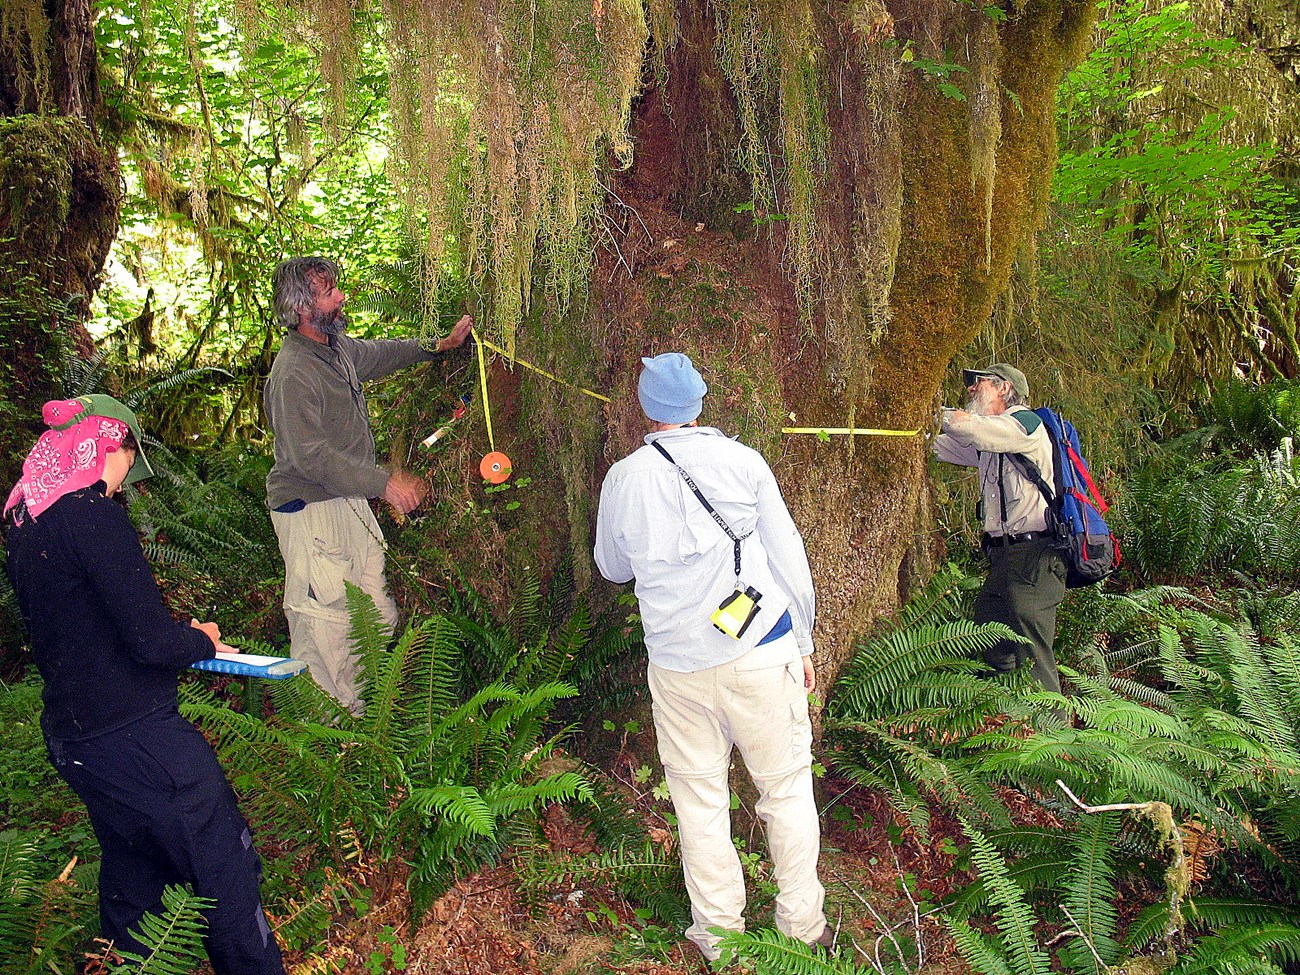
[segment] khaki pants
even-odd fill
[[[777,886],[776,925],[782,933],[810,943],[825,930],[824,891],[816,872],[820,843],[819,822],[813,795],[811,769],[811,728],[801,660],[795,639],[788,634],[727,664],[692,673],[673,672],[649,664],[648,673],[659,752],[679,825],[683,867],[695,922],[685,933],[710,961],[718,958],[718,937],[707,929],[744,930],[745,878],[731,837],[729,771],[733,746],[738,749],[760,795],[756,810],[765,823]]]
[[[346,603],[345,581],[352,583],[371,596],[385,623],[394,628],[398,619],[397,606],[387,592],[384,575],[384,548],[381,530],[367,502],[357,497],[311,503],[297,513],[270,512],[286,569],[284,607],[291,638],[291,656],[304,661],[318,684],[342,704],[357,713],[362,707],[357,686],[357,657],[350,651],[350,620]]]

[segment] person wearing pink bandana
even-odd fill
[[[142,434],[135,413],[113,397],[98,394],[46,403],[42,415],[48,428],[26,457],[21,476],[4,503],[6,563],[44,685],[41,723],[50,761],[85,804],[102,851],[99,883],[101,931],[118,952],[147,953],[132,932],[146,912],[161,912],[163,889],[183,883],[214,902],[204,940],[216,975],[283,975],[283,963],[259,900],[260,862],[234,795],[210,746],[177,709],[178,671],[215,654],[221,637],[216,623],[176,622],[167,610],[125,508],[113,499],[121,488],[153,474],[141,446]]]

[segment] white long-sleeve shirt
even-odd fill
[[[989,416],[970,414],[960,421],[945,415],[942,434],[934,439],[934,454],[942,461],[978,468],[983,502],[984,531],[995,536],[1045,530],[1047,504],[1038,488],[1003,455],[1020,453],[1033,462],[1050,488],[1054,482],[1054,463],[1050,439],[1039,417],[1030,409],[1017,407],[999,415]],[[1003,490],[1005,486],[1005,521],[1003,515]]]
[[[802,539],[786,507],[771,470],[760,454],[711,427],[687,427],[646,435],[646,445],[612,466],[601,489],[594,555],[599,572],[612,583],[635,581],[650,662],[669,671],[692,672],[723,664],[748,652],[774,627],[787,608],[801,654],[811,654],[815,604],[812,579]],[[658,441],[691,478],[738,538],[752,532],[743,542],[741,583],[762,593],[758,615],[740,640],[725,635],[712,626],[709,616],[736,586],[733,543],[699,502],[676,469],[650,444]]]

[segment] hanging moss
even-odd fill
[[[481,323],[509,348],[534,296],[534,269],[544,276],[539,290],[561,315],[585,284],[590,264],[591,228],[603,198],[596,179],[609,154],[622,166],[632,159],[627,127],[631,99],[639,89],[648,30],[640,0],[529,2],[510,0],[490,4],[385,0],[382,5],[398,152],[390,171],[405,200],[428,216],[427,293],[435,306],[453,259],[487,300],[491,320]],[[286,0],[284,7],[301,11],[298,24],[310,26],[321,52],[323,73],[342,99],[354,54],[352,0]]]
[[[972,69],[969,74],[970,79],[968,99],[970,119],[969,133],[972,190],[983,197],[984,223],[985,267],[990,269],[992,258],[992,232],[994,189],[997,167],[997,151],[1002,131],[1001,116],[1002,94],[998,85],[999,63],[1002,48],[995,22],[981,10],[972,10],[967,17],[975,22],[971,29]]]
[[[708,416],[767,452],[808,541],[824,616],[838,632],[819,633],[819,653],[841,660],[871,615],[897,607],[900,580],[925,563],[925,454],[920,439],[817,441],[778,435],[791,411],[802,425],[921,427],[946,364],[987,319],[1006,286],[1012,261],[1041,218],[1054,156],[1054,92],[1062,73],[1087,39],[1094,0],[1034,0],[998,5],[1008,16],[996,23],[955,0],[699,0],[619,0],[453,4],[445,0],[385,0],[382,6],[397,137],[391,172],[406,201],[430,218],[431,296],[450,274],[464,273],[492,315],[491,329],[524,357],[564,377],[612,395],[604,408],[542,380],[513,373],[518,416],[536,438],[535,463],[559,470],[573,548],[587,548],[593,496],[603,465],[634,448],[644,427],[633,392],[639,356],[677,348],[694,354],[713,385]],[[638,102],[638,167],[605,195],[606,168],[628,161],[627,115],[648,55],[659,87]],[[903,58],[904,50],[927,59],[960,58],[966,102],[954,99]],[[338,25],[329,0],[282,0],[301,4],[300,23]],[[594,259],[599,275],[589,305],[581,299]],[[730,234],[742,219],[750,233]],[[748,199],[750,216],[733,213]]]
[[[8,64],[8,71],[0,71],[0,78],[12,71],[12,76],[7,78],[9,91],[0,90],[0,112],[8,105],[9,111],[34,113],[49,110],[52,93],[48,50],[50,23],[41,0],[6,0],[0,7],[0,60]]]

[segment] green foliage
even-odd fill
[[[1065,970],[1096,975],[1125,961],[1124,940],[1136,951],[1164,950],[1188,910],[1200,938],[1181,962],[1194,970],[1217,951],[1243,965],[1261,953],[1284,966],[1291,952],[1291,909],[1270,913],[1249,904],[1208,903],[1204,916],[1186,903],[1193,882],[1178,823],[1191,822],[1234,846],[1260,868],[1295,883],[1300,822],[1300,644],[1297,600],[1292,592],[1245,591],[1235,606],[1213,609],[1172,588],[1118,595],[1095,589],[1080,593],[1063,614],[1058,652],[1070,647],[1076,667],[1061,666],[1072,695],[1068,699],[972,675],[966,658],[980,643],[935,640],[963,583],[951,567],[922,589],[897,620],[861,646],[828,705],[827,733],[835,766],[851,779],[883,790],[916,827],[924,827],[936,802],[962,817],[980,879],[949,902],[946,924],[968,963],[978,971],[1025,974],[1047,970],[1048,958],[1032,933],[1041,923],[1058,920],[1079,933],[1058,950]],[[1116,905],[1121,883],[1153,881],[1145,863],[1164,862],[1165,897],[1123,933]],[[1062,828],[1036,830],[1014,825],[1002,802],[1007,787],[1052,809]],[[1073,817],[1049,797],[1060,794],[1059,781],[1090,803],[1139,803],[1138,819],[1107,811]],[[983,933],[966,920],[979,912],[992,912],[999,933]],[[1053,720],[1049,708],[1065,711],[1071,721]]]
[[[570,685],[551,679],[516,682],[509,668],[464,697],[461,680],[469,654],[456,625],[441,616],[412,621],[394,643],[370,597],[349,585],[348,600],[355,651],[360,655],[365,709],[359,716],[347,712],[304,676],[272,688],[276,717],[266,721],[222,707],[209,696],[187,689],[184,711],[218,737],[218,752],[258,817],[283,835],[305,841],[336,865],[363,851],[385,862],[400,856],[411,863],[410,886],[418,915],[460,875],[496,860],[510,843],[533,833],[536,814],[547,804],[591,801],[594,793],[581,769],[558,761],[557,749],[563,733],[550,735],[545,724],[557,701],[576,693]]]
[[[1117,521],[1132,568],[1146,577],[1183,577],[1234,570],[1277,580],[1294,580],[1300,572],[1300,482],[1295,459],[1285,452],[1272,456],[1258,454],[1239,462],[1220,452],[1206,456],[1192,449],[1164,451],[1132,472],[1121,499]]]
[[[1201,409],[1200,425],[1180,440],[1206,453],[1225,452],[1242,459],[1285,449],[1285,442],[1300,434],[1300,381],[1277,380],[1265,383],[1249,382],[1233,376],[1214,386],[1208,401]]]
[[[274,328],[268,313],[270,272],[276,261],[293,253],[322,253],[361,266],[392,259],[404,231],[396,194],[379,151],[388,118],[388,70],[368,43],[355,50],[366,66],[357,72],[351,103],[342,109],[331,96],[313,51],[301,38],[281,35],[278,15],[270,15],[245,36],[232,28],[232,9],[222,0],[202,0],[194,4],[163,0],[143,9],[136,3],[111,0],[94,23],[106,101],[124,160],[123,227],[107,270],[99,329],[122,337],[141,332],[139,318],[147,316],[157,355],[236,367],[264,356]],[[243,422],[255,421],[256,399],[245,396],[226,404],[246,414]]]
[[[1114,856],[1121,825],[1120,815],[1111,811],[1087,817],[1074,835],[1068,875],[1064,884],[1065,897],[1062,906],[1076,922],[1079,938],[1069,941],[1061,950],[1062,961],[1070,970],[1091,975],[1105,975],[1105,967],[1116,963],[1120,954],[1120,945],[1116,939],[1119,923],[1116,888],[1114,882],[1115,867]]]
[[[164,910],[161,915],[146,913],[131,933],[146,949],[143,954],[120,950],[125,963],[109,965],[109,971],[115,975],[188,975],[203,955],[202,938],[208,925],[202,913],[215,905],[213,900],[198,896],[185,887],[167,886],[162,896]]]
[[[1048,975],[1050,960],[1038,945],[1034,934],[1040,923],[1025,898],[1024,890],[1010,877],[1005,861],[992,843],[968,822],[963,819],[962,826],[971,844],[971,858],[987,891],[993,908],[999,936],[996,942],[978,934],[963,921],[949,920],[949,929],[967,961],[978,971],[1011,973],[1015,975]]]
[[[33,975],[50,970],[71,946],[69,942],[83,934],[87,904],[86,891],[73,879],[51,877],[45,872],[48,865],[43,849],[44,834],[15,830],[0,831],[0,969],[9,975]]]
[[[971,658],[1002,638],[1016,639],[1009,629],[999,624],[978,625],[948,618],[965,607],[973,581],[954,566],[947,566],[912,599],[896,621],[884,622],[873,636],[860,646],[843,671],[828,705],[826,733],[835,750],[832,762],[855,783],[884,791],[893,806],[924,836],[929,822],[928,796],[936,793],[956,803],[964,797],[981,815],[1006,826],[1006,812],[989,787],[957,758],[959,739],[979,728],[992,716],[1015,709],[1024,714],[1005,684],[983,680],[977,675],[980,666]]]
[[[6,729],[0,740],[0,824],[43,822],[47,813],[61,810],[69,801],[67,790],[47,759],[39,722],[41,707],[41,682],[34,677],[12,684],[0,683],[0,726]]]
[[[448,616],[472,651],[467,656],[466,687],[475,689],[498,674],[509,674],[512,681],[522,687],[549,680],[566,680],[581,690],[574,707],[560,706],[560,713],[574,721],[597,712],[618,713],[637,695],[639,685],[632,680],[631,669],[640,663],[641,633],[639,622],[621,620],[617,609],[607,617],[595,617],[583,594],[574,592],[572,561],[565,559],[555,572],[544,595],[537,573],[525,573],[519,578],[511,606],[501,623],[491,621],[483,604],[469,588],[456,594],[457,610]]]
[[[1284,178],[1277,147],[1293,138],[1292,121],[1269,108],[1278,95],[1263,82],[1273,76],[1272,67],[1240,40],[1215,33],[1229,23],[1213,13],[1214,6],[1175,1],[1111,0],[1103,4],[1096,47],[1068,76],[1059,93],[1060,162],[1054,179],[1060,222],[1070,241],[1058,254],[1064,261],[1083,235],[1115,257],[1113,280],[1121,280],[1145,312],[1146,337],[1122,371],[1155,380],[1179,399],[1197,396],[1205,380],[1218,380],[1249,362],[1250,374],[1284,375],[1277,363],[1296,360],[1295,271],[1300,236],[1294,187]]]
[[[649,911],[651,916],[677,929],[690,924],[691,915],[678,855],[642,838],[643,829],[637,828],[635,837],[631,835],[599,852],[582,857],[556,857],[543,852],[525,858],[520,865],[520,878],[525,887],[534,891],[553,891],[559,888],[608,887]],[[608,796],[603,800],[608,807]]]
[[[721,955],[716,967],[723,969],[736,962],[742,970],[751,971],[758,975],[854,975],[861,970],[852,956],[832,957],[816,946],[810,946],[770,928],[762,928],[743,932],[721,932],[724,936],[718,945]]]

